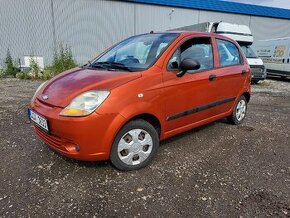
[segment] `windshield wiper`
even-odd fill
[[[97,62],[92,65],[94,65],[101,66],[107,69],[110,68],[117,69],[121,69],[126,70],[131,72],[133,71],[132,68],[128,67],[121,63],[115,62]]]
[[[107,67],[102,64],[97,62],[98,63],[93,63],[87,66],[87,67],[92,68],[96,68],[109,69]]]

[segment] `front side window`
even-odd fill
[[[236,45],[231,42],[225,40],[217,39],[217,43],[219,56],[220,62],[220,66],[225,67],[223,66],[228,66],[240,64],[242,63],[241,56],[239,50],[236,46]]]
[[[166,33],[162,34],[148,34],[135,36],[127,39],[118,44],[92,62],[92,64],[88,67],[94,67],[126,69],[130,69],[132,71],[142,70],[146,69],[156,62],[159,57],[172,41],[177,38],[179,34],[173,33]]]
[[[211,39],[207,37],[202,37],[204,38],[194,38],[187,41],[182,44],[174,53],[170,59],[168,65],[168,69],[171,70],[178,70],[180,65],[181,61],[188,58],[192,59],[200,63],[200,68],[196,71],[211,69],[213,68],[213,52],[211,43]]]

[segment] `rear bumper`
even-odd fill
[[[124,122],[124,118],[118,114],[106,114],[102,115],[94,113],[86,117],[64,117],[58,116],[62,108],[49,107],[45,105],[39,105],[42,103],[36,101],[31,109],[48,119],[49,134],[34,124],[34,129],[37,135],[48,145],[54,150],[67,157],[79,160],[93,161],[98,160],[105,160],[109,159],[111,147],[116,134],[119,130],[120,124]]]

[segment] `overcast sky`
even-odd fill
[[[290,9],[290,0],[224,0],[227,1],[238,2],[250,4],[260,5],[264,6],[277,7],[281,8]]]

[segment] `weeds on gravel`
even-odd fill
[[[77,64],[74,59],[73,56],[71,49],[66,45],[64,48],[62,44],[61,43],[58,49],[54,55],[52,65],[48,66],[47,70],[52,71],[53,74],[56,75],[66,70],[73,68],[77,66]]]
[[[65,48],[62,44],[60,44],[57,50],[54,54],[52,64],[45,67],[43,71],[42,72],[37,62],[33,59],[31,59],[30,64],[30,69],[28,73],[23,72],[17,73],[16,77],[20,79],[36,79],[47,80],[64,71],[73,68],[77,66],[77,64],[73,56],[71,49],[66,44]]]
[[[5,75],[4,70],[0,68],[0,78],[3,78]]]
[[[42,78],[43,72],[40,67],[37,61],[33,57],[33,55],[32,55],[30,60],[29,71],[25,72],[20,72],[16,74],[16,78],[21,79],[34,79],[32,80],[40,79]]]
[[[45,67],[44,71],[42,75],[41,79],[46,80],[47,80],[64,71],[75,67],[77,66],[77,64],[74,58],[72,53],[71,48],[66,45],[65,47],[61,44],[60,43],[58,50],[54,53],[53,60],[52,64]]]

